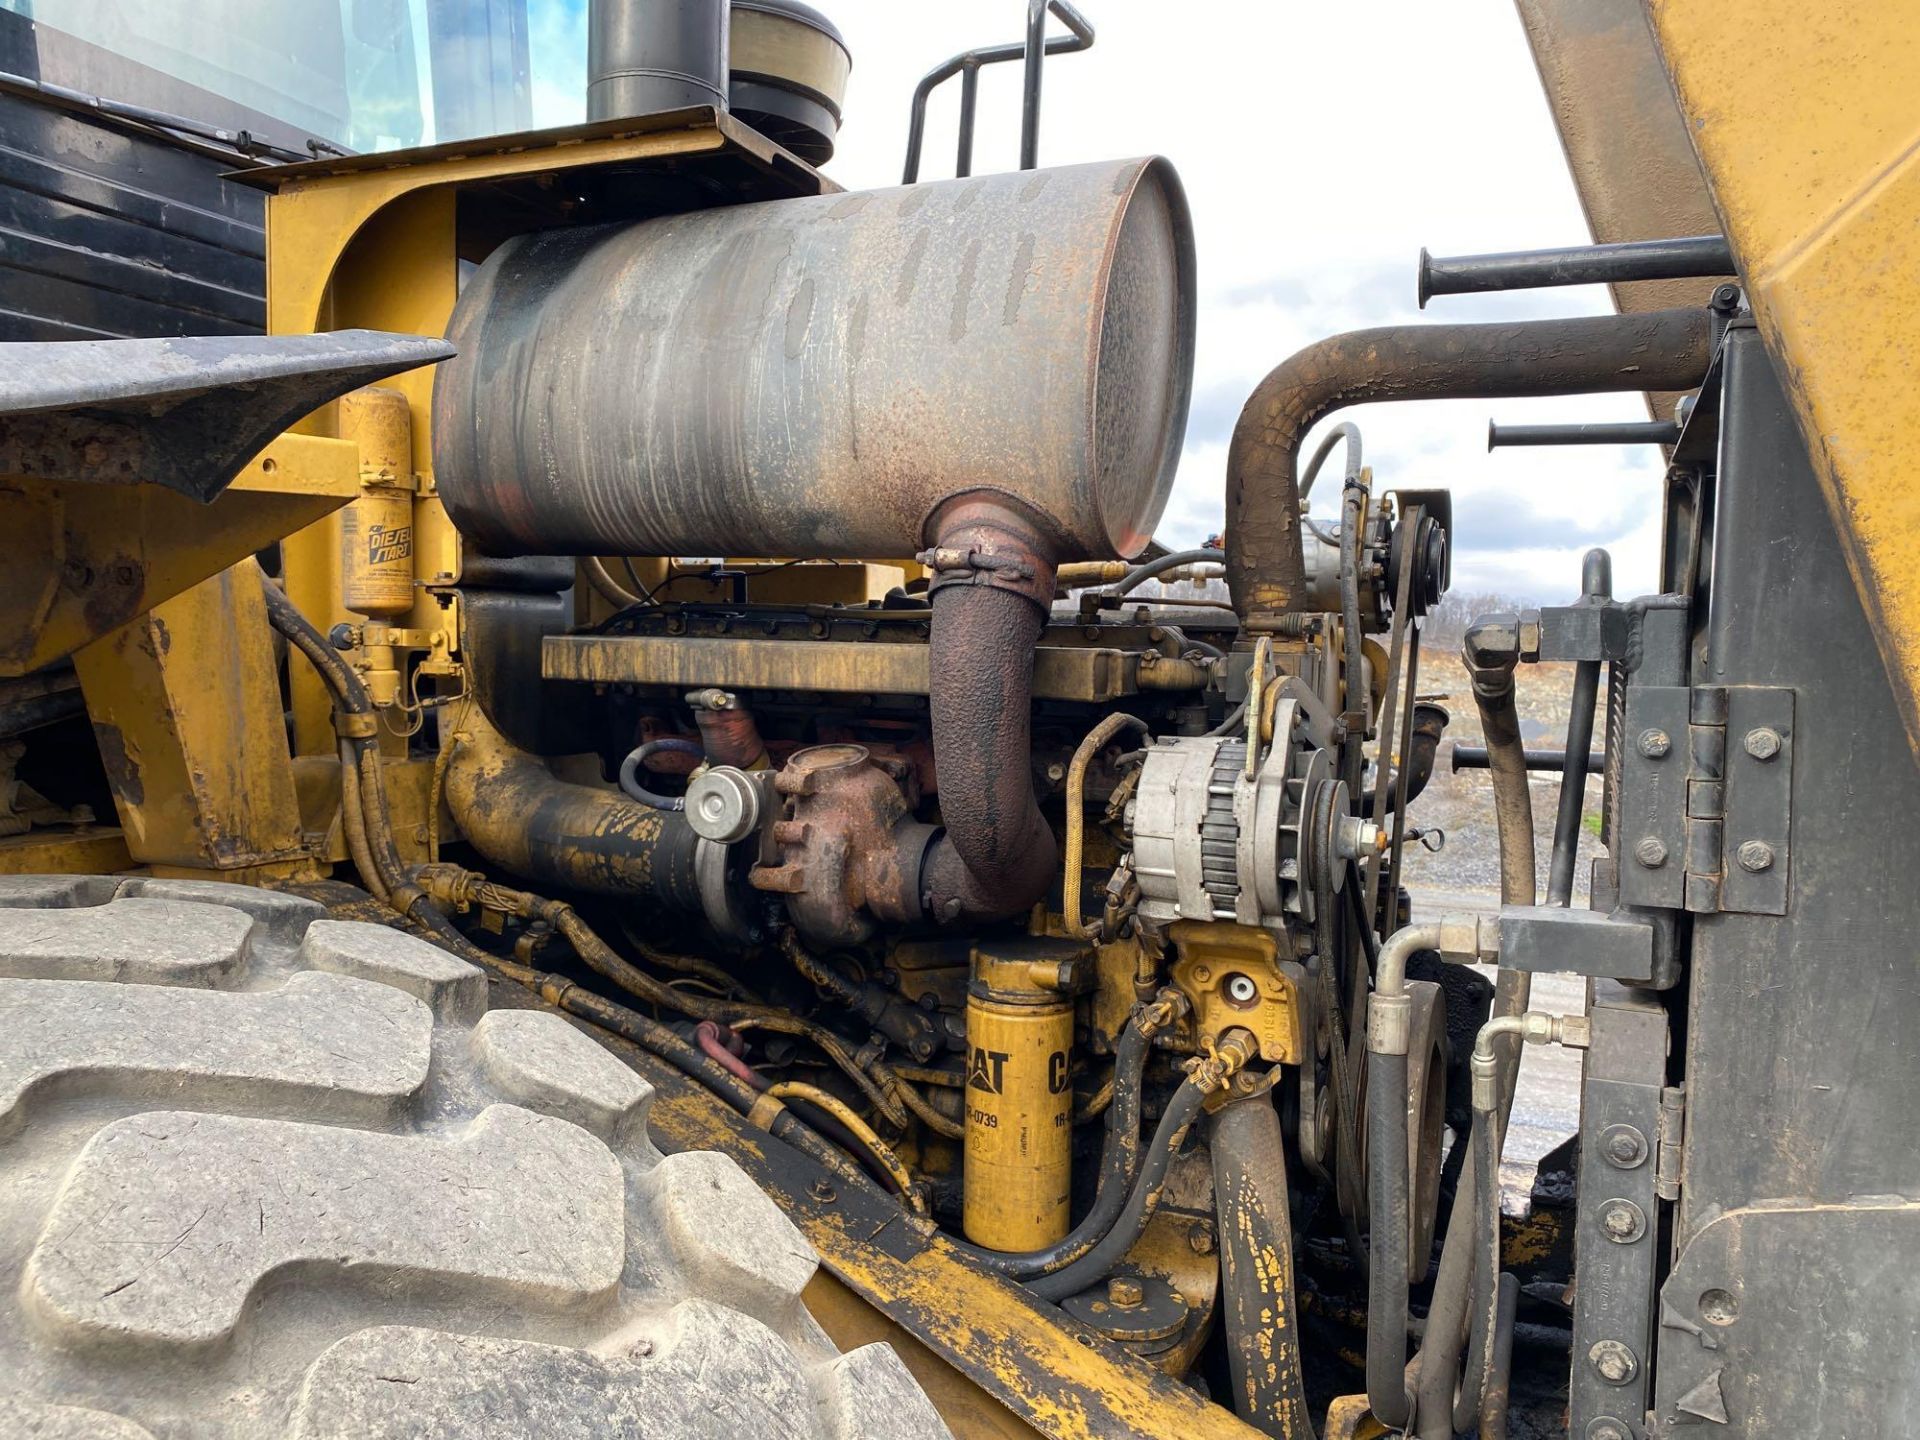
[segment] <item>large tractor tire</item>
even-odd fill
[[[729,1158],[709,1152],[661,1156],[646,1136],[649,1084],[565,1018],[528,1006],[489,1008],[489,977],[448,953],[383,925],[334,921],[312,900],[242,887],[151,878],[0,878],[0,1436],[592,1437],[943,1437],[948,1431],[891,1348],[874,1344],[840,1356],[800,1302],[818,1259],[806,1240]]]

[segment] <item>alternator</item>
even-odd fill
[[[1246,737],[1164,737],[1148,752],[1127,818],[1133,841],[1133,864],[1143,898],[1139,914],[1148,921],[1227,920],[1285,931],[1315,920],[1315,896],[1338,892],[1347,860],[1378,844],[1378,828],[1350,814],[1346,786],[1334,777],[1328,720],[1303,687],[1284,684],[1273,713],[1272,740],[1249,774]]]

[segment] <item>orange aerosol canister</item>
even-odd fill
[[[1092,954],[1083,943],[1067,940],[1020,937],[975,947],[967,1008],[968,1069],[964,1150],[964,1229],[969,1239],[986,1248],[1015,1252],[1045,1246],[1065,1236],[1070,1224],[1073,1089],[1071,1071],[1075,996],[1091,978]]]

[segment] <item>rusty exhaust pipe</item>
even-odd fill
[[[1677,310],[1514,323],[1387,327],[1351,332],[1315,343],[1280,364],[1258,385],[1244,407],[1230,441],[1227,468],[1226,578],[1235,607],[1252,631],[1272,631],[1307,602],[1296,473],[1300,442],[1315,423],[1338,408],[1370,401],[1541,396],[1613,391],[1674,391],[1698,386],[1711,358],[1715,321],[1706,309]]]

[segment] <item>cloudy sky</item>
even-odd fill
[[[1059,164],[1157,152],[1171,157],[1186,186],[1196,225],[1200,305],[1194,398],[1178,480],[1158,534],[1171,544],[1192,543],[1220,527],[1225,446],[1244,398],[1268,369],[1303,345],[1338,330],[1422,320],[1414,298],[1415,257],[1584,242],[1588,237],[1517,17],[1504,0],[1357,0],[1335,5],[1276,0],[1177,5],[1166,0],[1082,0],[1098,36],[1093,50],[1048,62],[1040,163]],[[1456,500],[1454,588],[1553,602],[1577,593],[1580,553],[1598,543],[1613,550],[1617,594],[1656,589],[1658,458],[1656,450],[1485,450],[1486,421],[1645,419],[1637,396],[1531,401],[1441,402],[1353,408],[1378,485],[1451,488]],[[1020,37],[1024,6],[1016,0],[815,0],[845,34],[854,62],[839,152],[826,170],[850,189],[898,184],[911,91],[920,75],[957,50]],[[584,0],[532,0],[536,124],[565,123],[583,114]],[[1484,320],[1605,311],[1605,291],[1585,288],[1434,300],[1428,320]],[[984,173],[1017,165],[1019,65],[983,72],[974,169]],[[922,178],[951,174],[957,81],[934,97]]]

